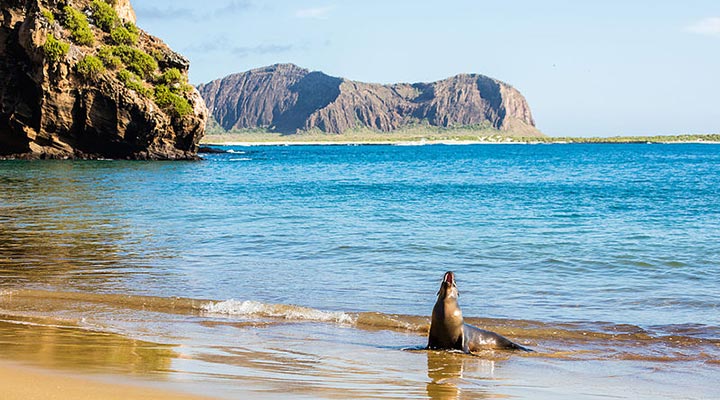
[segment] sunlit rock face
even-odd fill
[[[197,157],[198,144],[204,133],[208,113],[200,94],[187,83],[188,61],[165,45],[161,40],[134,27],[135,14],[128,0],[118,0],[106,3],[101,0],[0,0],[0,158],[111,158],[134,159],[193,159]],[[68,7],[72,8],[86,26],[84,38],[79,38],[77,24],[70,22]],[[110,23],[102,24],[99,10],[102,5],[110,7]]]
[[[375,131],[388,132],[405,127],[423,125],[450,128],[468,126],[492,128],[510,134],[529,136],[542,135],[535,127],[529,106],[519,91],[500,81],[478,74],[463,74],[433,83],[399,84],[384,85],[358,82],[310,71],[291,64],[279,64],[225,77],[198,87],[216,121],[226,130],[262,128],[284,133],[317,130],[328,133],[343,133],[349,130],[368,128]]]

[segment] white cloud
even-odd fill
[[[240,58],[244,58],[249,56],[258,55],[276,54],[285,53],[293,50],[295,46],[291,44],[262,44],[251,46],[239,46],[234,44],[226,38],[230,35],[226,34],[220,37],[212,38],[204,42],[190,46],[186,46],[183,50],[188,52],[197,53],[208,53],[212,52],[219,53],[228,53]]]
[[[325,6],[323,7],[309,8],[297,10],[295,14],[296,18],[321,19],[327,19],[330,13],[334,7],[332,6]]]
[[[138,17],[142,19],[165,20],[192,19],[198,18],[192,9],[175,7],[162,7],[162,8],[153,6],[145,7],[140,6],[135,8],[135,11]]]
[[[687,31],[698,34],[716,36],[720,36],[720,17],[708,17],[710,18],[705,18],[687,27]]]
[[[197,8],[192,8],[169,6],[148,6],[144,7],[141,5],[134,8],[138,17],[144,20],[195,20],[216,17],[232,16],[250,10],[255,6],[248,0],[229,0],[213,10],[213,6],[218,6],[219,4],[214,2],[212,6],[204,6],[202,11]]]

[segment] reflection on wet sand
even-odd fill
[[[172,362],[177,356],[172,346],[131,339],[117,334],[90,331],[71,326],[58,325],[58,321],[26,318],[22,319],[0,315],[0,358],[22,362],[28,362],[41,367],[56,368],[108,373],[117,373],[135,375],[160,375],[170,372]]]
[[[134,227],[125,217],[126,210],[135,206],[127,203],[134,199],[118,196],[120,177],[111,175],[115,170],[98,164],[50,163],[35,164],[5,164],[0,176],[0,286],[45,285],[93,290],[126,280],[125,272],[129,269],[146,269],[148,260],[153,257],[173,257],[172,252],[164,252],[162,246],[154,245],[151,227]],[[81,174],[74,170],[92,169],[93,174]]]
[[[432,399],[444,400],[453,399],[458,399],[461,393],[458,387],[458,380],[463,378],[463,361],[456,354],[434,351],[427,351],[427,358],[428,377],[430,380],[427,385],[427,394]]]
[[[442,400],[451,400],[465,398],[498,398],[499,396],[477,387],[473,387],[471,394],[467,392],[467,396],[463,396],[462,386],[465,373],[471,373],[475,376],[479,375],[493,377],[495,361],[461,353],[445,351],[427,351],[427,372],[429,381],[426,386],[428,398]]]

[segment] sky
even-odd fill
[[[478,73],[504,81],[519,89],[528,101],[539,130],[551,136],[603,136],[702,133],[720,133],[720,0],[491,0],[352,0],[133,0],[138,26],[163,40],[191,61],[190,81],[197,85],[235,73],[277,63],[293,63],[308,69],[359,81],[381,83],[430,82],[462,73]]]

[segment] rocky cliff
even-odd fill
[[[188,61],[160,41],[135,27],[135,14],[128,0],[0,0],[0,158],[105,158],[150,159],[195,159],[199,141],[203,135],[208,114],[203,101],[196,89],[187,83]]]
[[[357,82],[309,71],[291,64],[280,64],[232,75],[198,86],[214,119],[226,130],[263,128],[282,133],[294,133],[316,129],[329,133],[341,133],[358,128],[369,128],[376,131],[387,132],[411,126],[425,125],[448,128],[463,127],[494,128],[509,135],[536,136],[542,135],[536,128],[527,102],[517,90],[507,84],[482,75],[464,74],[440,81],[431,83],[381,85]]]

